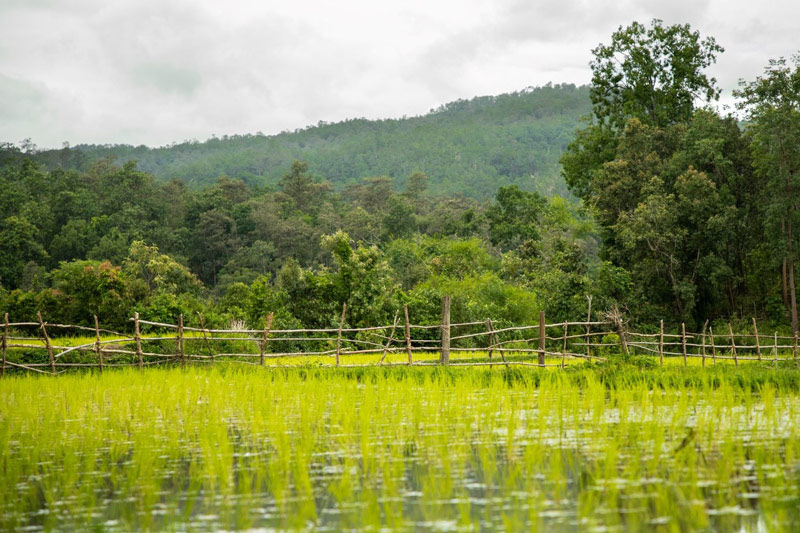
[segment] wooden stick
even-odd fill
[[[440,362],[443,364],[448,365],[450,361],[450,337],[451,333],[450,316],[450,295],[446,295],[442,297],[442,313],[441,336],[441,349]]]
[[[197,312],[202,332],[204,341],[208,350],[211,360],[214,361],[214,355],[213,350],[210,344],[210,342],[207,336],[207,332],[205,327],[204,320],[200,312]]]
[[[729,331],[731,342],[731,348],[734,361],[736,366],[738,366],[738,361],[736,348],[734,336],[731,323],[729,321]]]
[[[6,362],[7,341],[9,325],[9,317],[8,313],[5,313],[4,318],[4,326],[2,340],[0,344],[0,348],[2,352],[2,368],[0,371],[0,376],[4,376],[6,369]]]
[[[541,310],[539,314],[539,331],[538,346],[539,350],[538,357],[538,361],[539,365],[545,365],[545,335],[546,337],[545,328],[545,311]]]
[[[49,358],[49,362],[51,373],[56,374],[54,355],[52,346],[48,335],[46,329],[45,324],[42,319],[41,312],[37,312],[37,316],[45,343]]]
[[[504,351],[499,342],[497,334],[495,329],[493,328],[493,324],[491,319],[487,319],[487,324],[489,328],[490,332],[490,343],[497,347],[498,352],[500,355],[503,362],[508,369],[508,363],[505,358]]]
[[[664,357],[664,323],[663,318],[660,322],[659,350],[660,365],[663,366],[664,362],[663,355]]]
[[[179,316],[179,318],[176,341],[176,346],[181,367],[185,367],[185,355],[183,343],[184,327],[184,317],[182,313]]]
[[[488,340],[489,344],[488,349],[488,358],[490,363],[489,365],[491,369],[492,367],[491,361],[492,363],[493,350],[494,338],[492,329],[491,320],[487,318],[486,322],[488,334]]]
[[[410,329],[410,323],[409,318],[408,305],[404,305],[405,329],[404,333],[406,345],[406,349],[408,358],[408,364],[411,365],[412,363],[412,351]]]
[[[796,362],[797,359],[798,351],[798,333],[796,330],[793,335],[794,339],[793,354],[793,358]]]
[[[382,364],[386,357],[388,353],[389,346],[390,346],[394,339],[394,334],[397,326],[399,309],[395,314],[391,331],[388,339],[383,349],[383,353],[381,358],[378,364]]]
[[[774,334],[774,352],[773,356],[774,361],[774,365],[777,369],[778,359],[778,338],[777,331],[775,331]]]
[[[683,359],[685,367],[687,364],[687,357],[686,336],[685,323],[682,322],[681,327],[682,350]]]
[[[711,341],[712,355],[714,365],[716,365],[716,358],[717,354],[716,350],[716,346],[712,327],[709,327],[709,332]]]
[[[141,338],[139,317],[139,313],[137,311],[134,315],[135,336],[134,336],[136,348],[136,352],[138,357],[138,364],[139,368],[143,368],[143,356]]]
[[[568,323],[565,321],[563,326],[564,330],[563,334],[563,338],[562,357],[561,366],[562,370],[565,366],[565,362],[567,349],[567,341]]]
[[[761,361],[762,359],[761,349],[760,344],[757,327],[757,323],[755,318],[753,316],[752,321],[754,334],[755,338],[758,361]]]
[[[587,299],[588,303],[587,308],[587,313],[586,336],[586,354],[587,358],[590,357],[590,326],[589,322],[591,321],[591,306],[593,297],[591,295],[587,295]]]
[[[337,337],[336,360],[336,366],[338,367],[340,363],[341,341],[341,336],[346,314],[347,305],[344,302],[342,309],[341,317]]]
[[[267,340],[272,326],[274,317],[274,313],[270,312],[267,317],[267,323],[265,328],[263,331],[263,335],[262,340],[260,344],[260,365],[264,367],[265,361],[265,352],[267,344]],[[338,361],[338,355],[337,358]]]
[[[628,348],[626,336],[622,320],[621,315],[616,315],[618,316],[617,323],[617,332],[620,340],[620,344],[623,351],[624,355],[629,356],[629,348]]]
[[[99,320],[97,315],[95,313],[94,317],[96,337],[95,347],[94,347],[99,363],[100,373],[102,373],[104,365],[103,356],[103,351],[101,347],[101,341],[99,324]]]
[[[702,366],[705,367],[706,361],[706,332],[708,325],[708,320],[706,320],[703,326],[702,335]]]

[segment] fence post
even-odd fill
[[[798,349],[798,333],[796,330],[793,335],[794,340],[793,347],[793,358],[796,362],[797,359]]]
[[[703,326],[702,335],[702,366],[705,367],[706,361],[706,332],[708,325],[708,320],[706,320]]]
[[[0,344],[0,348],[2,349],[2,368],[0,371],[0,376],[4,376],[6,368],[6,360],[7,340],[9,325],[9,317],[8,313],[5,313],[4,318],[4,326],[2,340]]]
[[[263,334],[262,340],[260,344],[260,366],[264,366],[265,362],[265,352],[267,343],[267,339],[270,333],[271,328],[273,323],[274,313],[270,312],[267,318],[267,323],[265,328]]]
[[[346,315],[347,306],[346,303],[343,303],[342,311],[339,325],[337,337],[336,360],[336,366],[338,367],[340,364],[341,340],[342,331]]]
[[[489,367],[492,368],[492,363],[493,349],[494,341],[493,330],[490,319],[486,319],[486,323],[488,334],[488,351]]]
[[[49,362],[52,374],[56,374],[54,356],[52,347],[49,336],[47,334],[45,325],[42,318],[41,312],[37,312],[37,316],[45,343],[49,358]]]
[[[682,351],[684,366],[688,365],[687,364],[687,357],[686,336],[685,323],[682,322],[681,326],[682,336]]]
[[[659,355],[660,365],[663,366],[664,362],[663,358],[664,354],[664,323],[663,318],[660,322],[659,350]]]
[[[711,342],[712,354],[712,359],[715,366],[716,364],[716,347],[713,330],[713,327],[709,327],[709,334]]]
[[[545,365],[546,339],[546,334],[545,311],[541,310],[539,314],[539,341],[538,364],[542,366]]]
[[[758,361],[761,361],[762,359],[761,349],[760,344],[757,327],[757,323],[755,318],[753,316],[752,321],[754,334],[755,338],[757,355]]]
[[[405,328],[404,333],[406,345],[407,354],[408,358],[408,364],[411,365],[412,363],[412,347],[411,342],[410,323],[409,318],[408,305],[404,305]]]
[[[730,321],[729,323],[729,331],[731,342],[731,347],[732,353],[734,360],[736,366],[738,366],[738,359],[735,342],[734,335]]]
[[[563,325],[564,332],[563,333],[562,359],[561,364],[562,370],[565,366],[565,362],[567,350],[568,325],[568,323],[566,320]]]
[[[593,298],[591,295],[587,295],[587,299],[588,303],[587,308],[587,313],[586,336],[586,354],[587,358],[591,358],[590,351],[590,340],[591,338],[590,333],[591,311],[592,300]]]
[[[178,329],[177,327],[176,347],[178,352],[178,356],[180,361],[181,367],[185,367],[185,353],[183,344],[184,322],[184,315],[181,313],[179,316]]]
[[[775,331],[774,334],[774,364],[775,368],[777,368],[778,362],[778,338],[777,331]]]
[[[101,341],[99,325],[99,319],[95,313],[94,317],[96,337],[95,347],[95,351],[98,358],[99,363],[100,373],[102,373],[104,364],[102,351],[100,343]]]
[[[450,320],[450,295],[446,295],[442,297],[442,314],[441,351],[440,362],[446,365],[449,365],[450,353],[450,335],[451,331]]]
[[[135,340],[136,350],[138,358],[138,364],[139,368],[143,368],[143,356],[142,349],[140,328],[139,317],[139,313],[135,312],[134,316],[135,334],[134,338]]]

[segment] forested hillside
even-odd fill
[[[221,175],[242,179],[247,185],[275,185],[295,159],[307,162],[311,172],[329,181],[338,189],[367,177],[389,176],[399,189],[412,172],[420,170],[430,177],[430,191],[435,194],[461,194],[475,198],[492,197],[499,186],[515,184],[526,190],[535,190],[547,194],[567,192],[559,173],[558,159],[585,115],[591,111],[588,88],[569,85],[550,85],[497,96],[486,96],[449,103],[421,117],[380,120],[353,119],[338,123],[318,125],[272,136],[260,134],[227,136],[202,142],[190,141],[159,148],[123,145],[79,145],[66,150],[41,151],[36,157],[50,169],[63,168],[87,170],[94,160],[114,156],[119,164],[132,160],[138,160],[138,168],[164,181],[177,178],[195,190],[211,184]]]

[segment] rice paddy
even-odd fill
[[[0,381],[0,530],[340,530],[517,531],[521,530],[794,531],[800,527],[800,381],[797,370],[758,364],[651,368],[579,363],[566,369],[444,368],[270,368],[219,366],[75,373],[58,376],[14,375]]]

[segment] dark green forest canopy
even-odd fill
[[[390,176],[398,190],[415,170],[423,172],[430,177],[429,190],[434,194],[459,194],[481,199],[493,197],[499,186],[515,184],[526,190],[535,190],[547,194],[566,194],[558,161],[583,117],[590,112],[589,88],[565,84],[539,87],[497,96],[486,96],[449,103],[418,117],[380,120],[353,119],[330,124],[322,122],[314,126],[269,136],[261,134],[224,136],[203,142],[187,141],[158,148],[124,145],[79,145],[66,150],[41,151],[36,157],[50,169],[61,168],[85,170],[98,159],[114,156],[119,164],[136,159],[140,170],[151,173],[163,182],[176,178],[197,189],[213,184],[220,175],[241,179],[250,186],[275,185],[294,160],[307,162],[311,172],[329,181],[338,189],[372,176]]]

